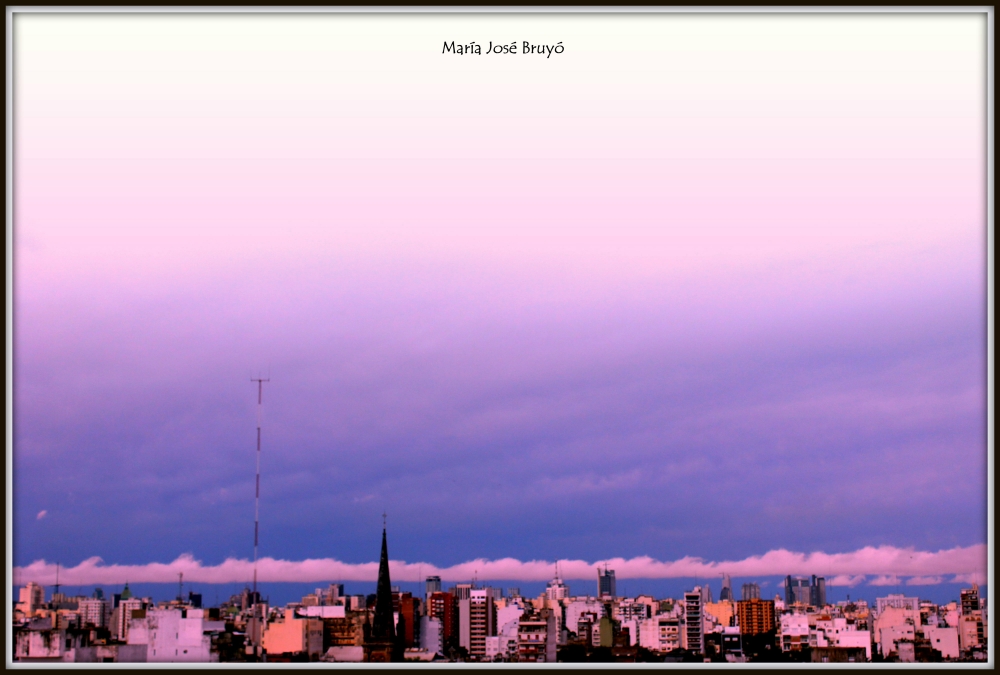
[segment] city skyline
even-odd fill
[[[263,404],[260,501],[260,580],[369,574],[371,531],[389,511],[394,575],[494,569],[493,578],[534,579],[557,561],[565,578],[609,561],[621,580],[632,574],[825,574],[828,582],[968,583],[987,574],[986,176],[983,16],[531,17],[62,16],[21,14],[16,23],[13,344],[13,564],[24,579],[44,583],[57,560],[64,575],[175,574],[235,579],[253,555],[256,386],[247,379],[271,373]],[[440,42],[461,37],[563,41],[566,51],[549,59],[488,60],[441,53]]]

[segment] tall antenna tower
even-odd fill
[[[254,548],[253,593],[253,602],[257,603],[257,565],[259,538],[259,505],[260,471],[261,434],[262,414],[262,386],[264,382],[269,382],[269,378],[264,379],[260,378],[251,378],[251,382],[258,382],[258,402],[256,419],[257,423],[256,470],[255,509]]]
[[[259,536],[260,451],[261,447],[262,401],[262,386],[264,382],[269,382],[269,378],[251,378],[251,382],[258,382],[257,429],[256,468],[254,545],[253,593],[252,598],[253,620],[253,628],[250,637],[254,657],[260,657],[260,637],[261,628],[259,615],[261,610],[257,590],[257,567]]]

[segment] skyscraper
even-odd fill
[[[793,577],[789,575],[785,580],[785,602],[787,606],[798,604],[805,606],[811,604],[811,591],[809,579],[798,577]]]
[[[826,597],[825,578],[812,575],[810,586],[810,604],[818,608],[824,607],[826,604]]]
[[[760,599],[760,586],[756,583],[746,583],[742,585],[742,600],[747,601],[747,600]]]
[[[616,589],[615,572],[608,569],[606,565],[603,573],[598,567],[598,596],[601,598],[612,598],[616,597]]]
[[[730,576],[724,573],[723,576],[722,588],[719,597],[720,601],[730,601],[734,600]]]
[[[440,576],[428,576],[426,579],[426,597],[430,596],[434,593],[440,592],[442,588]]]

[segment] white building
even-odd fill
[[[649,604],[635,599],[627,598],[621,598],[613,606],[612,610],[614,619],[620,622],[625,622],[635,620],[640,621],[644,621],[652,616],[652,609]]]
[[[95,627],[103,627],[107,626],[109,617],[108,604],[106,600],[97,598],[81,598],[78,602],[78,613],[82,625],[91,625]]]
[[[702,603],[703,595],[701,587],[696,586],[693,590],[684,594],[684,613],[683,648],[695,652],[704,652],[704,618],[702,610]]]
[[[785,614],[780,617],[779,633],[782,651],[790,651],[804,648],[809,646],[810,638],[810,629],[807,615],[799,613]]]
[[[14,636],[13,658],[18,661],[29,662],[77,662],[77,652],[82,648],[80,633],[71,633],[51,627],[51,622],[47,622],[44,627],[18,631]]]
[[[441,618],[426,616],[421,616],[420,637],[420,648],[430,652],[444,654],[443,637],[443,630]]]
[[[642,622],[639,629],[639,644],[644,648],[663,653],[672,651],[680,648],[680,621],[676,616],[658,615]]]
[[[588,598],[584,599],[576,599],[567,604],[564,614],[566,629],[575,633],[579,634],[579,623],[581,615],[586,614],[592,614],[598,619],[604,616],[605,608],[603,603],[593,598]]]
[[[551,601],[556,601],[570,598],[570,590],[568,585],[564,583],[562,579],[557,575],[553,580],[548,583],[545,593],[547,599]]]
[[[550,610],[544,609],[536,614],[526,614],[521,616],[518,623],[518,659],[522,662],[541,662],[552,663],[556,662],[557,648],[557,625],[555,616]]]
[[[209,620],[205,616],[205,609],[147,609],[144,617],[131,619],[128,635],[128,644],[145,644],[147,648],[147,662],[218,662],[218,654],[212,651],[212,632],[225,632],[225,622]]]
[[[890,594],[886,597],[882,598],[877,598],[876,614],[880,615],[888,608],[905,609],[919,612],[919,598],[915,597],[907,597],[902,594]]]
[[[127,642],[130,628],[130,622],[133,617],[133,612],[139,611],[140,612],[145,608],[147,604],[143,599],[130,597],[129,598],[120,600],[117,610],[117,619],[114,628],[113,634],[121,641]]]
[[[937,627],[925,626],[923,631],[925,636],[929,641],[932,648],[940,652],[943,658],[948,659],[959,659],[960,653],[958,631],[956,627]]]
[[[20,589],[19,598],[19,602],[17,608],[26,615],[30,616],[45,603],[45,594],[44,587],[34,582],[28,582],[25,586]]]
[[[895,652],[899,652],[898,646],[900,642],[906,642],[912,644],[915,640],[915,627],[911,624],[898,624],[880,628],[876,636],[878,640],[880,652],[884,658]]]
[[[866,630],[855,630],[853,625],[848,624],[845,618],[837,617],[828,620],[824,619],[817,620],[813,634],[810,638],[810,644],[819,647],[864,647],[866,651],[866,658],[870,661],[872,657],[872,637],[870,632]]]
[[[346,607],[341,604],[339,605],[330,605],[308,606],[298,608],[296,613],[300,616],[312,618],[346,618]]]
[[[630,646],[634,646],[638,643],[640,634],[640,620],[636,619],[631,619],[620,622],[620,629],[629,631],[629,642]]]

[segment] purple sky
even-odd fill
[[[653,49],[669,86],[653,97],[643,76],[616,78],[636,55],[601,53],[594,28],[561,27],[593,40],[561,61],[482,71],[411,45],[414,70],[397,74],[391,53],[369,62],[312,44],[264,55],[275,67],[253,80],[256,34],[238,21],[226,33],[196,23],[74,26],[36,18],[20,30],[15,194],[14,561],[21,566],[42,558],[72,566],[94,555],[120,565],[168,562],[187,552],[209,565],[252,555],[256,374],[265,372],[260,554],[292,561],[314,556],[361,564],[375,559],[382,510],[389,512],[393,557],[448,567],[479,557],[530,560],[626,558],[737,560],[776,549],[841,553],[878,545],[933,551],[986,543],[985,210],[981,66],[961,24],[907,24],[851,33],[851,25],[821,24],[812,52],[775,18],[771,45],[740,78],[692,45],[689,71]],[[202,61],[197,74],[163,59],[179,34]],[[319,93],[297,66],[326,58],[333,83]],[[866,70],[834,58],[847,39],[866,55]],[[271,38],[297,40],[294,28],[276,22]],[[88,30],[102,31],[103,47],[86,47]],[[887,35],[899,41],[897,51],[875,49]],[[585,82],[573,74],[606,63]],[[225,34],[228,50],[208,49]]]

